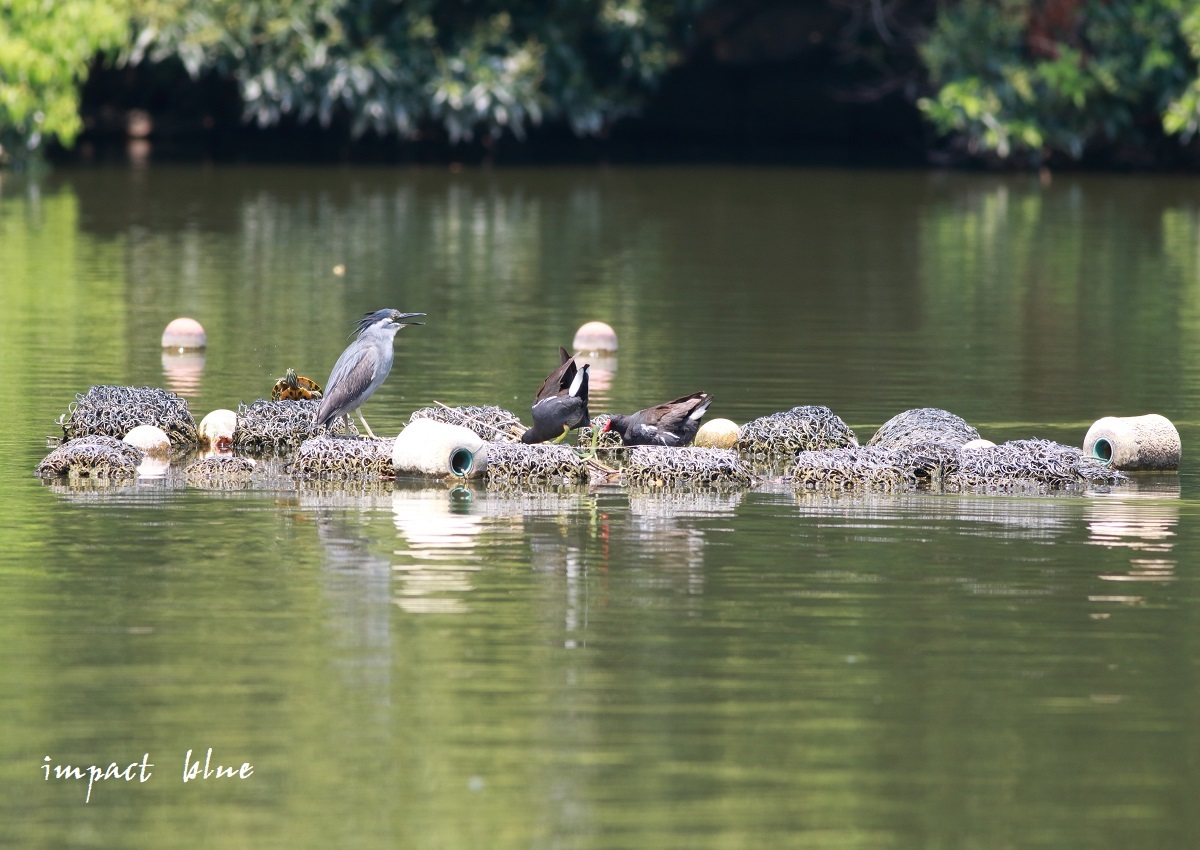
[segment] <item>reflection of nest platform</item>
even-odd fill
[[[906,411],[885,422],[866,444],[891,449],[903,449],[931,445],[937,445],[957,448],[980,437],[979,432],[960,417],[947,411],[934,408],[925,408]]]
[[[515,414],[499,406],[472,406],[456,407],[437,406],[417,409],[410,416],[410,422],[420,419],[427,419],[468,428],[485,441],[511,442],[519,440],[525,428]]]
[[[629,450],[626,463],[620,470],[620,478],[623,484],[645,487],[704,488],[725,489],[748,488],[754,483],[754,476],[733,450],[689,447],[636,446]]]
[[[91,435],[73,439],[59,446],[43,459],[37,469],[37,474],[43,478],[66,477],[73,479],[93,478],[100,479],[123,479],[136,477],[138,466],[145,455],[142,451],[116,438],[102,435]]]
[[[799,453],[791,477],[795,489],[900,491],[920,489],[938,489],[946,491],[1040,491],[1082,489],[1092,486],[1116,485],[1127,480],[1125,476],[1087,457],[1078,449],[1045,440],[1019,440],[988,448],[963,450],[935,444],[916,445],[904,448],[884,448],[872,446]]]
[[[121,439],[137,425],[154,425],[166,433],[173,447],[195,445],[198,440],[197,426],[184,399],[168,391],[156,388],[101,385],[91,387],[86,394],[78,395],[59,422],[67,440],[96,434]]]
[[[788,411],[780,412],[753,420],[742,426],[737,445],[738,451],[758,461],[767,461],[784,457],[788,458],[802,451],[833,449],[857,445],[855,434],[844,421],[825,406],[798,406]]]
[[[393,440],[320,436],[304,441],[287,466],[287,473],[297,477],[307,479],[377,479],[394,477],[392,454]]]
[[[340,435],[347,434],[357,435],[357,429],[339,418],[328,426],[314,429],[315,415],[319,400],[292,400],[270,401],[259,399],[249,405],[239,404],[237,415],[237,426],[233,438],[233,446],[235,450],[253,453],[286,453],[294,450],[309,438],[322,434]]]
[[[243,487],[249,484],[256,465],[252,459],[231,455],[215,455],[194,461],[185,468],[184,475],[189,484],[201,487],[218,489],[238,487]]]

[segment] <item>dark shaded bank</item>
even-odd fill
[[[73,151],[52,151],[52,159],[65,162],[151,158],[156,161],[249,161],[423,163],[747,162],[912,165],[928,163],[935,140],[915,108],[918,74],[913,41],[886,30],[893,43],[884,65],[873,48],[881,36],[869,21],[835,13],[827,5],[760,2],[718,6],[707,16],[688,57],[669,74],[636,117],[623,118],[597,137],[577,137],[564,124],[542,124],[521,141],[511,136],[452,145],[438,126],[425,127],[415,141],[369,134],[354,139],[344,117],[327,126],[290,120],[265,129],[243,121],[236,85],[212,75],[191,80],[177,62],[126,68],[96,67],[84,88],[82,108],[86,129]],[[905,5],[909,11],[925,5],[914,1]]]

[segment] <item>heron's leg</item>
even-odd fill
[[[364,416],[363,417],[361,406],[357,411],[360,419],[368,435],[372,439],[378,439],[374,434],[367,423]]]

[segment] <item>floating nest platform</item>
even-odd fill
[[[985,448],[962,448],[979,437],[978,431],[959,416],[933,407],[904,411],[881,426],[866,446],[860,446],[852,429],[827,406],[800,406],[744,424],[736,449],[646,446],[624,447],[615,432],[602,433],[608,414],[595,414],[590,428],[580,429],[574,445],[520,443],[525,427],[513,412],[497,406],[450,407],[439,404],[414,411],[409,422],[425,419],[466,427],[487,442],[486,487],[519,492],[610,483],[640,491],[735,492],[761,486],[796,491],[898,492],[928,490],[943,492],[1044,492],[1118,486],[1129,479],[1076,448],[1041,439],[1018,440]],[[345,487],[394,486],[393,439],[361,439],[353,425],[341,419],[328,428],[313,428],[318,400],[261,400],[239,406],[233,446],[238,454],[207,457],[184,468],[183,480],[197,487],[319,486],[321,482],[345,482]],[[67,439],[37,466],[42,478],[103,482],[136,478],[144,453],[119,439],[136,425],[155,425],[168,434],[173,446],[193,446],[199,437],[185,400],[160,388],[96,386],[76,398],[59,422]],[[253,455],[266,465],[256,472],[255,461],[245,455]],[[597,436],[595,455],[590,452],[594,432]],[[269,467],[275,478],[263,477]]]
[[[1046,440],[1031,439],[1013,441],[994,447],[964,450],[937,444],[925,444],[902,448],[870,446],[798,453],[790,478],[795,490],[846,490],[900,492],[926,489],[947,492],[996,492],[1081,490],[1097,486],[1114,486],[1129,481],[1127,477],[1084,455],[1081,450]]]
[[[199,440],[196,422],[189,411],[187,401],[175,394],[159,388],[99,385],[91,387],[85,394],[79,394],[59,421],[66,441],[89,436],[106,436],[120,440],[137,425],[152,425],[164,430],[173,448],[195,446]]]
[[[857,439],[852,429],[827,406],[798,406],[790,410],[776,413],[753,420],[742,426],[736,447],[737,451],[757,465],[775,465],[788,462],[798,453],[804,451],[815,451],[857,446]]]
[[[906,411],[893,417],[882,425],[868,442],[868,446],[892,449],[901,449],[932,445],[958,448],[967,443],[980,438],[979,432],[960,417],[947,411],[935,408],[924,408]]]
[[[637,446],[629,448],[627,462],[620,470],[620,481],[625,485],[651,488],[720,489],[746,489],[755,483],[755,475],[734,450],[690,447]]]
[[[233,436],[233,450],[254,454],[286,454],[294,451],[310,438],[323,435],[358,435],[357,429],[340,417],[328,426],[314,428],[314,422],[319,400],[285,400],[273,401],[258,399],[249,405],[239,404],[237,415],[237,426]]]
[[[1011,441],[994,447],[959,451],[959,467],[946,476],[946,489],[978,492],[1031,489],[1036,490],[1055,490],[1082,489],[1098,486],[1115,486],[1129,481],[1127,476],[1084,454],[1081,449],[1047,440],[1033,438]]]
[[[487,446],[488,457],[487,482],[489,487],[496,485],[509,487],[531,485],[588,484],[592,476],[589,465],[581,455],[568,446],[543,443],[531,445],[507,442],[493,442]]]
[[[356,479],[370,480],[396,477],[392,460],[393,440],[345,437],[318,436],[304,441],[286,466],[287,473],[298,478],[311,480]]]
[[[113,437],[101,435],[89,435],[69,440],[56,448],[41,461],[36,471],[37,475],[45,479],[57,478],[118,480],[136,478],[138,467],[145,455],[140,449]]]

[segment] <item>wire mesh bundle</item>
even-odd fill
[[[932,444],[942,445],[957,448],[968,442],[980,438],[979,432],[960,417],[947,411],[935,408],[925,408],[905,411],[891,418],[881,426],[866,445],[897,449]]]
[[[256,466],[252,459],[230,455],[213,455],[193,462],[184,469],[184,477],[191,485],[211,488],[238,487],[248,485]]]
[[[855,447],[798,453],[789,476],[795,489],[883,491],[896,492],[921,488],[940,487],[948,475],[958,471],[960,464],[959,450],[936,444],[923,444],[901,449],[878,447]]]
[[[900,491],[918,488],[923,480],[913,464],[914,458],[909,452],[877,447],[844,447],[842,448],[799,452],[795,459],[795,465],[790,474],[794,489]]]
[[[256,453],[285,453],[296,449],[307,439],[320,435],[358,435],[357,429],[340,416],[326,427],[314,429],[315,413],[320,400],[292,400],[270,401],[259,399],[249,405],[239,404],[237,415],[237,426],[233,436],[233,446],[237,451]]]
[[[1086,456],[1077,448],[1042,439],[1012,440],[994,447],[960,452],[960,469],[946,476],[946,484],[949,489],[994,490],[1033,489],[1054,490],[1079,488],[1098,485],[1115,485],[1129,481],[1127,477]]]
[[[753,420],[742,426],[736,450],[757,460],[766,460],[783,457],[790,460],[797,452],[838,448],[857,445],[855,434],[844,421],[825,406],[799,406],[787,411],[779,412]]]
[[[489,444],[487,476],[488,486],[503,484],[542,484],[585,483],[590,480],[589,466],[571,447],[546,443],[530,445],[503,442]]]
[[[512,412],[497,406],[467,406],[455,407],[435,406],[422,408],[413,412],[410,417],[410,422],[419,419],[427,419],[467,427],[485,441],[512,442],[518,441],[526,428]]]
[[[319,436],[304,441],[287,466],[287,472],[296,477],[308,479],[368,479],[391,478],[395,476],[392,459],[393,440],[381,439],[336,438],[325,436]]]
[[[86,394],[79,395],[59,421],[67,440],[90,435],[101,435],[121,439],[136,426],[145,424],[157,426],[166,433],[173,447],[195,445],[198,441],[197,425],[188,408],[187,400],[160,388],[99,385],[90,387]]]
[[[629,449],[627,463],[621,470],[621,482],[627,485],[650,487],[716,488],[721,489],[748,487],[754,483],[754,475],[734,450],[690,447],[636,446]]]
[[[42,478],[65,477],[71,478],[122,479],[136,477],[138,467],[145,454],[139,449],[113,437],[102,435],[88,435],[65,442],[54,450],[41,461],[36,471]]]

